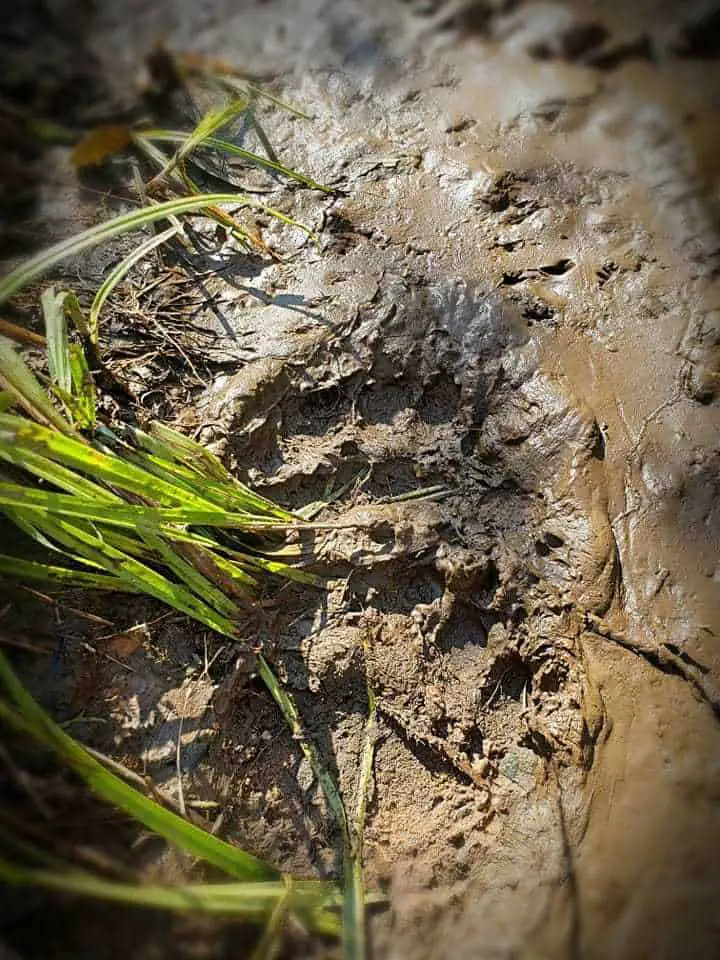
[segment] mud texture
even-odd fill
[[[321,249],[262,220],[263,235],[284,257],[278,264],[236,256],[229,245],[205,259],[201,299],[192,305],[193,355],[201,357],[188,406],[166,394],[163,414],[216,450],[243,479],[292,508],[330,497],[321,519],[362,526],[317,533],[315,570],[329,579],[327,593],[285,588],[262,622],[248,622],[245,641],[231,648],[171,618],[119,638],[104,647],[85,705],[110,709],[109,744],[176,791],[176,741],[182,737],[184,796],[220,803],[222,831],[290,870],[337,872],[337,845],[321,792],[253,672],[253,648],[261,641],[297,700],[350,805],[356,785],[370,682],[379,700],[377,748],[365,841],[367,881],[388,890],[391,906],[371,920],[377,958],[667,958],[716,956],[718,872],[720,454],[716,114],[720,75],[712,63],[712,7],[620,4],[321,2],[145,6],[127,1],[95,12],[92,47],[119,104],[153,32],[162,30],[171,46],[211,54],[276,79],[277,90],[315,116],[309,125],[282,113],[267,117],[267,129],[282,158],[338,190],[336,197],[278,188],[262,198],[321,230]],[[79,699],[54,692],[64,710],[78,709]],[[147,383],[148,371],[130,363],[126,374]],[[404,498],[426,487],[437,491],[423,501]]]

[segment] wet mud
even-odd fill
[[[263,234],[283,255],[283,262],[241,263],[224,249],[204,263],[203,300],[192,307],[195,347],[209,362],[189,404],[170,402],[164,414],[220,454],[243,479],[292,508],[330,499],[321,519],[362,526],[316,533],[314,570],[328,579],[327,592],[288,588],[234,648],[163,620],[101,662],[87,704],[111,703],[112,746],[173,791],[179,716],[183,716],[184,795],[220,803],[223,831],[290,870],[333,875],[337,850],[321,791],[254,675],[252,649],[261,640],[296,699],[347,799],[356,789],[369,681],[378,697],[377,748],[365,841],[367,880],[389,891],[390,907],[371,919],[376,956],[389,958],[714,957],[717,941],[720,630],[719,381],[717,166],[713,142],[720,80],[700,7],[660,19],[658,3],[631,15],[624,5],[493,3],[286,4],[277,0],[242,14],[221,1],[191,11],[125,3],[96,14],[94,49],[112,84],[129,83],[149,31],[162,28],[172,46],[196,49],[275,76],[279,91],[315,116],[311,125],[279,113],[266,126],[283,159],[337,190],[337,196],[275,190],[268,200],[321,230],[321,249],[268,223]]]

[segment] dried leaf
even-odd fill
[[[97,127],[84,136],[74,149],[70,158],[71,164],[76,168],[100,164],[110,157],[127,148],[132,141],[131,129],[127,125],[109,124]]]
[[[135,653],[140,646],[151,639],[150,632],[146,623],[140,623],[124,631],[101,638],[104,643],[104,649],[113,656],[125,659]]]

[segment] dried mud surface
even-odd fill
[[[222,831],[292,871],[334,873],[337,851],[322,795],[269,699],[254,679],[252,647],[263,641],[349,800],[355,791],[370,679],[379,699],[377,747],[366,834],[367,879],[389,891],[390,907],[371,921],[377,958],[715,957],[718,931],[720,608],[718,233],[715,128],[720,75],[711,62],[712,8],[682,7],[664,17],[651,1],[633,13],[615,4],[284,2],[151,7],[127,1],[95,14],[92,49],[119,104],[152,32],[162,28],[171,46],[217,56],[275,78],[279,90],[316,117],[309,125],[279,113],[267,122],[281,158],[342,192],[338,197],[276,189],[267,199],[321,229],[321,251],[268,223],[263,233],[286,258],[277,264],[215,251],[204,259],[201,296],[155,305],[195,364],[195,379],[157,382],[163,349],[114,354],[144,404],[207,443],[250,483],[293,508],[337,494],[322,519],[362,522],[362,528],[318,533],[316,571],[329,579],[327,593],[284,589],[262,620],[248,621],[245,642],[231,647],[156,609],[92,608],[113,623],[149,622],[146,630],[105,640],[70,615],[37,631],[61,630],[64,661],[46,683],[48,696],[65,712],[110,713],[97,742],[176,791],[176,741],[181,735],[184,796],[220,803]],[[67,184],[65,204],[45,215],[56,232],[90,200]],[[118,956],[112,950],[66,934],[75,956]],[[176,942],[138,956],[201,955]],[[425,501],[396,499],[431,485],[444,493]],[[231,948],[217,940],[202,955],[225,958]],[[65,666],[85,671],[71,690]],[[108,267],[93,260],[85,276]]]

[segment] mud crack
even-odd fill
[[[713,711],[716,717],[720,720],[720,694],[715,687],[704,675],[707,669],[689,658],[686,654],[677,654],[666,644],[655,644],[640,640],[631,639],[627,635],[608,626],[603,619],[588,611],[584,611],[585,622],[589,630],[642,657],[661,671],[679,676],[688,683],[701,700],[705,702]]]

